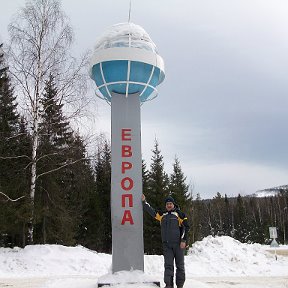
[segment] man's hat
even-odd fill
[[[175,206],[175,201],[173,197],[169,196],[165,199],[165,204],[168,202],[172,202]]]

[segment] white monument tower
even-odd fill
[[[111,183],[111,208],[112,230],[112,272],[138,270],[144,271],[143,222],[143,214],[141,198],[142,192],[142,172],[141,139],[140,106],[143,102],[151,100],[157,96],[157,87],[164,79],[164,61],[158,54],[155,45],[143,28],[132,23],[122,23],[111,26],[97,42],[91,65],[90,75],[96,84],[96,95],[111,104],[111,135],[112,153],[111,164],[112,168]]]

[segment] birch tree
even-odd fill
[[[43,94],[45,83],[51,73],[55,76],[55,80],[58,88],[58,95],[59,103],[67,103],[72,116],[80,112],[83,101],[79,95],[85,95],[86,72],[82,73],[86,63],[85,55],[78,63],[69,53],[73,40],[73,32],[70,26],[67,18],[61,8],[60,2],[56,0],[31,0],[22,8],[8,27],[11,42],[9,51],[11,67],[11,72],[16,82],[19,93],[23,98],[21,103],[30,120],[30,126],[32,139],[30,195],[31,215],[28,225],[28,242],[33,244],[34,216],[34,203],[36,187],[37,173],[37,160],[39,144],[39,130],[41,103],[41,98]]]

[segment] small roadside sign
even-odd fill
[[[274,249],[275,258],[277,261],[277,257],[276,248],[280,246],[279,245],[276,240],[277,236],[277,231],[276,227],[269,227],[270,238],[272,238],[273,239],[270,245],[270,247],[274,247],[275,251]]]
[[[274,239],[278,238],[277,234],[277,230],[276,227],[269,227],[270,238],[273,239]]]

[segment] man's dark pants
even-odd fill
[[[164,274],[164,281],[167,286],[173,286],[174,266],[174,260],[175,258],[176,270],[176,283],[177,287],[181,287],[184,285],[185,279],[184,253],[185,249],[181,249],[179,243],[171,244],[167,243],[163,243],[164,266],[165,269]]]

